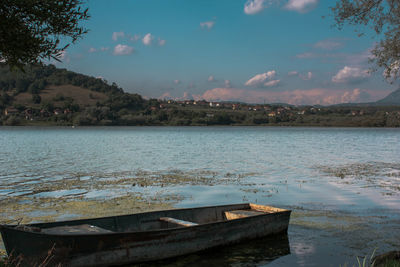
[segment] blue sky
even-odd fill
[[[198,1],[176,0],[91,0],[87,3],[91,19],[84,24],[90,31],[85,37],[66,51],[62,63],[57,66],[89,75],[106,79],[110,83],[115,82],[128,92],[137,93],[150,98],[197,99],[235,101],[258,103],[286,102],[293,104],[334,104],[338,103],[374,101],[397,89],[397,85],[385,81],[380,70],[374,73],[367,72],[372,66],[368,64],[369,51],[377,40],[372,31],[366,28],[366,35],[361,38],[354,32],[355,28],[349,26],[340,31],[332,26],[334,22],[329,8],[335,1],[301,0],[205,0]]]

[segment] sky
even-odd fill
[[[177,0],[89,0],[87,4],[91,18],[82,24],[90,31],[83,38],[66,50],[57,66],[103,79],[110,83],[115,82],[127,92],[138,93],[147,98],[174,99],[204,99],[208,101],[236,101],[252,103],[287,103],[297,105],[328,105],[340,103],[377,101],[398,88],[398,83],[391,84],[385,80],[380,69],[375,72],[368,71],[373,67],[368,61],[370,51],[378,40],[372,29],[348,26],[341,30],[333,27],[334,21],[330,8],[335,2],[331,0],[205,0],[198,1]],[[362,29],[366,34],[359,38],[355,31]]]

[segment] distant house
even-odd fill
[[[276,116],[276,112],[275,111],[271,111],[273,112],[268,113],[268,117],[275,117]]]
[[[6,115],[10,115],[17,114],[19,113],[19,110],[14,108],[7,108],[4,110],[4,114]]]
[[[28,120],[33,120],[33,113],[32,109],[27,109],[24,111],[25,115],[25,119]]]
[[[54,109],[53,113],[55,114],[53,115],[58,115],[63,113],[63,111],[61,109],[57,108],[55,109]]]
[[[209,103],[207,101],[201,100],[199,101],[197,101],[197,105],[204,106],[208,105]]]

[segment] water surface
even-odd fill
[[[293,209],[289,234],[290,254],[273,261],[259,260],[257,264],[250,260],[248,265],[278,265],[320,266],[321,262],[334,266],[355,260],[355,256],[370,253],[376,247],[381,251],[400,248],[399,208],[400,202],[400,129],[245,127],[107,127],[85,128],[39,128],[1,127],[0,132],[0,200],[3,204],[2,217],[32,216],[38,221],[43,213],[53,219],[68,218],[77,216],[66,210],[56,210],[51,206],[67,199],[109,202],[129,195],[141,200],[167,202],[176,207],[185,207],[246,202],[253,202]],[[22,204],[47,199],[46,205],[34,214]],[[236,265],[226,260],[227,266]]]

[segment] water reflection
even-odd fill
[[[275,235],[249,241],[247,241],[237,244],[213,249],[172,259],[148,263],[138,264],[131,267],[142,267],[165,266],[175,267],[184,266],[247,266],[263,266],[283,256],[290,254],[290,250],[289,241],[287,233],[282,233],[284,234]]]

